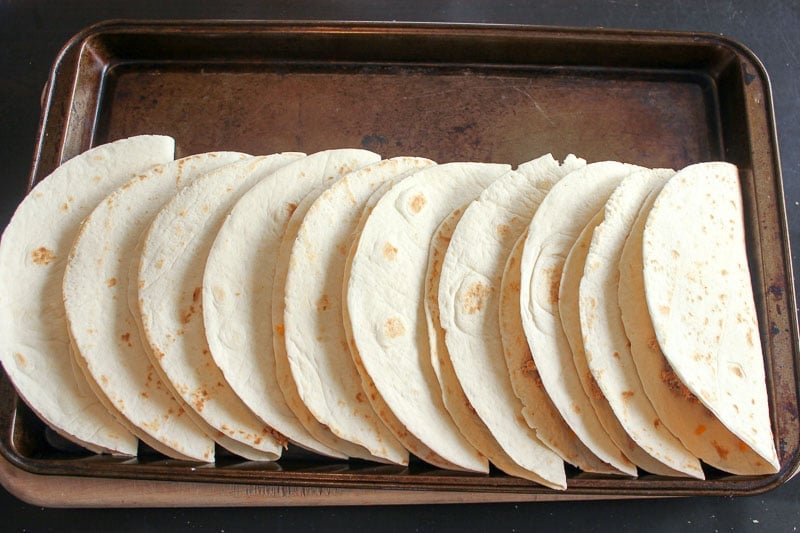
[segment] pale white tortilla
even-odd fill
[[[139,265],[139,307],[143,329],[150,347],[151,360],[185,403],[218,432],[239,445],[229,450],[248,459],[273,460],[280,456],[285,439],[253,414],[237,396],[228,384],[210,354],[202,321],[202,284],[204,268],[209,250],[226,214],[244,192],[263,179],[269,179],[276,170],[300,158],[302,154],[287,153],[254,158],[221,168],[196,180],[182,190],[158,212],[144,236]]]
[[[289,407],[278,383],[275,367],[271,313],[275,267],[286,225],[301,201],[310,191],[320,190],[349,169],[380,158],[374,153],[358,150],[334,150],[316,153],[287,165],[246,192],[231,210],[215,239],[207,260],[203,279],[204,321],[206,337],[213,359],[235,392],[256,415],[299,446],[324,455],[341,458],[347,457],[334,446],[339,441],[329,432],[320,432],[322,439],[309,432]]]
[[[71,250],[63,284],[64,303],[71,334],[77,347],[75,357],[100,394],[134,426],[134,433],[151,447],[170,457],[214,462],[214,442],[184,412],[167,387],[163,385],[151,363],[128,304],[129,267],[136,247],[142,234],[161,207],[181,189],[200,175],[250,156],[231,152],[212,152],[188,157],[154,168],[130,181],[103,200],[85,220]]]
[[[558,293],[566,257],[584,227],[604,204],[613,190],[623,178],[642,168],[615,162],[602,162],[588,165],[562,178],[549,192],[532,218],[524,246],[521,267],[520,306],[524,329],[534,362],[546,391],[571,429],[598,458],[624,473],[636,476],[636,468],[608,436],[583,388],[574,363],[568,340],[561,323]]]
[[[375,405],[380,416],[380,407],[389,406],[394,418],[384,420],[403,443],[405,433],[410,433],[441,458],[466,470],[487,471],[487,461],[462,435],[445,408],[431,362],[425,327],[424,302],[424,285],[430,242],[438,226],[452,211],[480,194],[485,187],[509,170],[509,166],[475,163],[451,163],[422,170],[400,182],[384,195],[372,210],[361,233],[350,267],[346,301],[351,330],[356,350],[354,354],[369,383],[375,387],[385,405]]]
[[[643,265],[646,300],[658,342],[671,368],[696,398],[702,402],[727,428],[777,470],[779,466],[771,424],[762,351],[747,256],[741,193],[737,168],[727,162],[693,164],[683,169],[664,186],[649,213],[643,236]],[[720,449],[719,453],[722,457],[732,451]]]
[[[406,175],[433,164],[429,159],[400,157],[378,162],[346,175],[323,192],[306,211],[293,241],[286,280],[284,317],[287,364],[301,400],[320,423],[330,428],[338,437],[363,447],[373,456],[391,463],[408,464],[408,452],[377,416],[368,400],[350,352],[342,320],[342,289],[346,258],[362,211],[371,194],[383,184],[401,179]],[[280,375],[279,380],[288,378]]]
[[[4,232],[0,246],[0,322],[5,326],[0,342],[0,360],[20,396],[45,422],[62,435],[93,451],[136,455],[138,441],[103,406],[94,394],[88,394],[89,388],[81,372],[73,372],[68,331],[62,299],[61,285],[68,254],[81,222],[102,199],[135,175],[154,165],[172,161],[174,152],[174,139],[162,136],[140,136],[118,141],[92,149],[66,162],[36,186],[22,202]]]
[[[574,364],[584,390],[601,424],[612,440],[631,462],[650,473],[666,476],[683,476],[687,475],[666,466],[643,450],[630,436],[617,418],[602,390],[598,385],[587,363],[582,336],[579,308],[579,288],[585,266],[585,261],[594,231],[603,219],[604,211],[602,207],[582,231],[571,249],[564,264],[559,294],[559,312],[563,328],[569,342]]]
[[[631,343],[630,350],[644,389],[658,415],[659,419],[694,454],[708,464],[726,472],[743,475],[775,473],[775,467],[767,462],[728,430],[680,381],[669,365],[659,347],[647,307],[644,289],[642,254],[642,240],[644,227],[650,210],[660,188],[648,196],[639,212],[624,246],[619,265],[620,277],[618,300],[626,333]]]
[[[499,293],[506,260],[518,236],[525,230],[538,206],[555,183],[565,175],[584,166],[586,161],[570,156],[562,167],[550,154],[530,162],[496,180],[468,207],[452,235],[443,261],[438,293],[438,305],[442,327],[445,331],[446,351],[464,394],[503,451],[514,463],[544,480],[550,485],[566,488],[563,460],[538,439],[535,432],[521,416],[523,405],[514,394],[504,356],[499,325]]]
[[[502,448],[487,426],[483,422],[470,401],[465,394],[451,361],[445,341],[445,332],[441,325],[438,301],[439,285],[442,262],[447,251],[447,245],[467,206],[452,212],[441,224],[434,235],[431,246],[425,284],[425,311],[431,355],[431,361],[442,391],[442,395],[445,406],[465,438],[495,466],[505,473],[533,481],[558,490],[566,490],[566,480],[563,464],[559,458],[561,469],[555,468],[553,472],[544,471],[542,476],[536,470],[523,468]],[[537,447],[538,439],[531,434],[533,447]]]
[[[643,388],[630,352],[630,345],[623,326],[618,300],[619,264],[623,246],[638,212],[649,193],[660,188],[675,172],[671,170],[656,169],[639,172],[623,180],[608,200],[602,212],[603,219],[593,232],[579,286],[579,314],[583,348],[587,365],[614,415],[626,432],[647,454],[673,470],[688,476],[705,479],[700,463],[666,427],[660,420]]]
[[[523,247],[527,233],[523,233],[517,240],[509,256],[504,269],[499,305],[500,327],[504,354],[513,391],[523,403],[522,414],[527,423],[536,430],[538,438],[561,456],[564,460],[586,472],[612,474],[620,474],[618,470],[603,462],[583,444],[562,418],[546,391],[534,363],[524,332],[520,310],[520,270]]]

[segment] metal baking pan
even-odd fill
[[[768,77],[758,60],[743,46],[719,35],[615,30],[432,24],[111,21],[90,27],[73,38],[57,57],[44,95],[42,121],[29,185],[34,184],[63,161],[97,144],[137,134],[162,133],[177,138],[177,157],[210,150],[235,150],[259,154],[290,150],[309,152],[335,147],[366,147],[387,157],[414,154],[442,162],[464,160],[518,164],[551,151],[559,159],[573,152],[591,161],[614,159],[650,167],[680,167],[703,160],[727,160],[742,169],[748,247],[764,351],[773,427],[782,471],[772,476],[733,476],[707,468],[707,481],[648,476],[628,480],[568,470],[568,491],[561,493],[494,471],[489,476],[447,472],[413,460],[409,468],[321,459],[292,450],[276,464],[252,463],[221,453],[217,464],[203,466],[167,459],[145,448],[135,460],[93,455],[65,445],[19,400],[5,374],[0,381],[0,452],[11,467],[30,474],[64,476],[293,487],[473,493],[562,499],[757,493],[781,485],[798,470],[798,333],[782,185]]]

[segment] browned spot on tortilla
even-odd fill
[[[386,259],[390,260],[394,260],[397,255],[398,249],[392,245],[388,242],[386,242],[383,249],[383,254]]]
[[[61,210],[66,212],[67,211],[69,210],[69,205],[67,203],[63,203],[60,208]]]
[[[365,402],[365,398],[363,393],[364,392],[360,391],[356,394],[356,399],[359,403],[363,403]]]
[[[154,348],[154,355],[159,359],[163,359],[165,355],[163,351]]]
[[[626,390],[621,393],[623,400],[627,400],[631,399],[634,395],[634,392],[629,390]]]
[[[661,424],[660,419],[657,418],[653,420],[653,425],[657,430]]]
[[[698,436],[702,435],[707,429],[706,425],[700,424],[694,429],[694,434]]]
[[[346,243],[342,243],[338,245],[337,248],[340,254],[345,255],[347,255],[348,247]]]
[[[53,251],[43,246],[42,246],[32,252],[32,261],[37,265],[41,266],[45,266],[51,263],[56,257]]]
[[[474,314],[483,309],[484,302],[484,298],[490,294],[490,288],[485,286],[479,280],[471,284],[461,298],[461,305],[463,312],[470,315]]]
[[[743,452],[748,450],[748,446],[742,441],[737,439],[738,441],[737,446],[739,450],[739,451]]]
[[[496,229],[498,236],[502,238],[506,238],[510,235],[511,231],[511,230],[509,226],[505,224],[499,224]]]
[[[161,269],[163,267],[164,261],[163,259],[159,259],[156,263],[155,266],[157,269]]]
[[[547,278],[550,290],[549,293],[549,304],[553,306],[557,306],[559,299],[559,291],[563,265],[558,268],[546,269],[542,272]]]
[[[192,298],[193,302],[197,302],[200,301],[202,294],[202,287],[196,287],[193,292]]]
[[[618,351],[614,351],[612,355],[614,358],[619,359],[621,357],[619,352]]]
[[[678,250],[674,249],[672,249],[671,252],[672,257],[675,259],[679,258],[680,256],[680,254]]]
[[[753,334],[753,330],[752,328],[748,328],[748,330],[746,334],[746,339],[747,343],[750,347],[754,347]]]
[[[327,294],[323,294],[319,299],[316,305],[317,311],[320,312],[326,311],[330,306],[330,300]]]
[[[140,393],[140,395],[141,397],[146,399],[149,398],[149,394],[145,391],[144,391]]]
[[[191,395],[193,407],[199,412],[203,410],[206,402],[210,396],[209,393],[205,387],[202,387],[194,391],[193,391]]]
[[[580,414],[581,410],[579,406],[577,404],[573,403],[572,406],[573,411],[578,414]]]
[[[275,332],[279,334],[280,335],[284,335],[285,331],[285,326],[282,324],[276,324],[274,327]]]
[[[291,217],[293,213],[294,213],[298,206],[298,204],[293,202],[289,203],[287,203],[286,208],[288,215]]]
[[[667,362],[665,361],[662,369],[660,375],[661,380],[665,383],[672,393],[697,404],[698,400],[691,392],[681,381],[671,368]]]
[[[411,200],[409,206],[412,213],[416,214],[420,212],[427,202],[426,197],[421,193],[417,193]]]
[[[656,337],[651,337],[647,342],[647,347],[652,351],[656,352],[660,350],[660,347],[658,341]]]
[[[13,354],[17,362],[20,366],[25,367],[27,366],[27,361],[25,357],[20,353],[17,352]]]
[[[727,457],[730,451],[726,448],[714,440],[710,442],[715,449],[720,458],[724,460],[728,458]]]
[[[182,217],[186,217],[187,213],[188,212],[184,209],[179,212],[179,216]]]
[[[106,284],[108,287],[112,287],[116,285],[117,283],[117,279],[113,277],[111,278],[109,278],[106,282]]]
[[[660,313],[667,315],[670,313],[670,308],[671,307],[662,305],[658,307]]]
[[[101,375],[100,378],[100,380],[103,385],[107,385],[109,380],[107,376],[105,375]]]
[[[731,365],[730,368],[731,372],[740,378],[743,378],[743,373],[741,369],[738,365]]]
[[[404,334],[406,330],[402,322],[399,318],[393,317],[386,320],[384,326],[384,331],[387,337],[393,339],[398,337]]]
[[[120,336],[121,340],[125,343],[130,347],[132,347],[132,344],[130,340],[131,336],[131,335],[128,331]]]
[[[591,394],[594,399],[598,401],[603,400],[604,396],[594,377],[591,372],[587,372],[587,378],[589,385]]]
[[[181,309],[180,314],[180,320],[182,324],[186,325],[191,321],[194,314],[195,313],[195,309],[194,305],[190,305],[188,308]]]

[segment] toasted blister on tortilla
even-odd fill
[[[430,243],[437,228],[452,211],[475,198],[493,181],[511,169],[508,165],[473,163],[448,163],[419,171],[396,184],[379,199],[366,220],[350,263],[346,297],[347,317],[354,346],[353,355],[367,389],[378,413],[403,444],[416,455],[415,445],[421,442],[430,453],[423,459],[443,467],[488,472],[488,461],[464,437],[444,406],[441,391],[431,363],[424,309],[424,287]]]
[[[138,242],[154,216],[178,191],[199,176],[223,166],[251,157],[245,154],[230,152],[213,152],[189,156],[164,165],[159,165],[134,178],[104,199],[83,222],[80,232],[73,244],[64,276],[63,287],[64,303],[71,335],[77,347],[74,357],[107,407],[119,411],[132,426],[134,434],[153,448],[172,458],[214,462],[214,441],[186,415],[182,407],[159,378],[148,356],[128,302],[129,268]]]
[[[767,463],[762,470],[777,472],[780,468],[771,425],[763,356],[748,262],[740,183],[737,168],[729,163],[714,162],[691,165],[678,172],[662,189],[649,212],[642,236],[642,255],[644,292],[656,339],[670,369],[696,400],[703,404],[742,442],[731,447],[709,438],[720,460],[739,469],[761,468],[751,461],[741,465],[728,457],[749,456],[745,448],[750,448]],[[697,420],[696,431],[702,435],[709,427]]]
[[[218,432],[215,438],[231,452],[252,460],[274,460],[280,457],[286,439],[254,415],[238,397],[225,379],[209,351],[202,319],[202,285],[204,269],[209,250],[226,215],[243,193],[263,179],[270,179],[278,169],[301,158],[303,154],[283,153],[249,159],[223,167],[200,178],[178,192],[156,215],[143,238],[138,274],[138,300],[142,328],[150,348],[148,354],[163,378],[192,411]]]
[[[302,199],[312,191],[321,190],[350,170],[381,158],[376,153],[360,150],[331,150],[310,155],[280,168],[268,179],[257,183],[236,202],[216,236],[208,255],[203,281],[203,318],[207,342],[214,361],[238,396],[257,416],[298,446],[317,453],[338,458],[346,458],[346,454],[333,447],[339,442],[329,431],[317,431],[323,438],[317,438],[300,421],[287,403],[277,379],[271,316],[275,270],[281,242],[288,221]]]
[[[524,231],[517,240],[504,267],[499,305],[500,329],[503,346],[503,353],[508,367],[511,384],[514,392],[523,404],[522,414],[527,423],[536,430],[537,437],[569,463],[587,472],[611,474],[620,474],[620,471],[602,461],[586,447],[565,422],[545,390],[540,376],[533,360],[524,332],[520,311],[520,266],[526,234]]]
[[[589,369],[604,399],[625,432],[652,459],[642,464],[632,452],[629,457],[643,469],[648,470],[648,464],[656,460],[676,474],[703,479],[704,475],[700,463],[667,428],[661,421],[644,391],[631,355],[628,340],[622,322],[618,300],[619,270],[618,266],[624,243],[639,209],[650,192],[661,187],[676,172],[664,169],[654,169],[639,172],[624,179],[612,194],[599,215],[601,221],[592,231],[578,288],[574,278],[564,285],[573,297],[569,298],[572,310],[562,313],[562,318],[569,313],[574,320],[574,293],[578,291],[579,323],[576,327],[581,333],[583,348],[576,346],[572,354],[577,358],[582,351]],[[664,474],[669,473],[659,468],[655,473]],[[585,242],[583,233],[579,241],[582,246]],[[584,232],[589,233],[590,223]]]
[[[4,328],[0,343],[0,360],[20,396],[47,424],[64,437],[93,451],[136,455],[138,440],[107,411],[90,388],[81,372],[74,372],[61,286],[69,252],[83,219],[110,193],[133,177],[155,165],[171,161],[174,156],[174,141],[171,137],[144,135],[121,140],[94,148],[67,161],[36,185],[19,206],[3,234],[0,246],[0,320]]]
[[[529,225],[521,263],[520,308],[524,329],[534,362],[546,391],[571,429],[598,458],[625,474],[636,475],[636,467],[609,436],[583,387],[561,319],[559,307],[559,291],[566,257],[583,229],[602,206],[623,178],[643,168],[611,161],[590,164],[567,175],[554,185],[538,208]]]
[[[518,170],[507,173],[488,186],[467,208],[450,237],[441,267],[438,289],[438,317],[444,331],[446,350],[437,350],[439,359],[446,360],[443,368],[452,368],[456,383],[449,383],[449,390],[460,389],[475,412],[472,427],[488,429],[495,444],[491,449],[479,449],[502,470],[557,488],[567,488],[562,458],[538,439],[535,428],[530,427],[522,415],[523,405],[514,393],[504,355],[499,324],[499,296],[505,263],[518,236],[524,231],[536,209],[552,186],[563,176],[585,165],[584,160],[569,156],[562,166],[549,154],[520,166]],[[469,440],[471,433],[464,426],[459,425]]]
[[[318,421],[329,428],[340,438],[362,447],[376,460],[399,464],[408,464],[408,452],[379,418],[369,402],[351,355],[342,319],[342,290],[346,259],[360,215],[371,194],[383,184],[401,179],[405,176],[435,163],[425,158],[397,157],[372,164],[346,175],[327,189],[305,209],[306,199],[295,213],[305,213],[298,228],[287,230],[286,238],[293,236],[284,293],[284,316],[287,369],[292,374],[278,379],[293,379],[299,397]]]

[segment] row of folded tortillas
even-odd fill
[[[407,464],[410,453],[439,467],[486,473],[491,463],[504,472],[559,489],[566,488],[564,461],[590,472],[636,475],[637,467],[658,475],[704,477],[699,460],[731,473],[772,473],[779,468],[770,425],[762,354],[747,263],[738,176],[734,166],[722,163],[697,164],[676,173],[611,162],[589,164],[571,155],[561,164],[548,155],[518,166],[476,163],[439,164],[415,156],[383,160],[371,151],[348,149],[260,156],[220,151],[171,161],[175,142],[163,136],[141,136],[96,148],[69,161],[35,187],[19,207],[0,243],[0,315],[6,328],[0,358],[21,396],[55,430],[94,451],[136,454],[136,437],[168,457],[213,462],[214,443],[251,460],[276,460],[288,442],[329,457]]]

